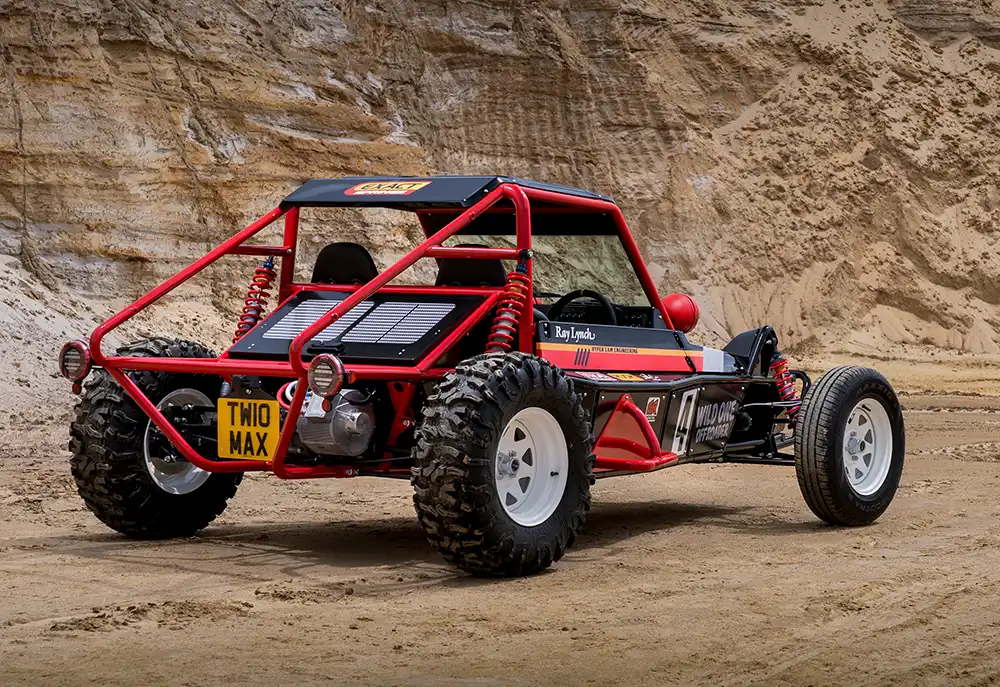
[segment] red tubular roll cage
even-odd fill
[[[295,282],[293,277],[298,231],[299,207],[277,207],[97,327],[90,337],[90,350],[94,364],[105,368],[189,462],[211,472],[245,472],[271,470],[280,478],[349,477],[357,473],[350,466],[285,466],[285,458],[297,423],[284,422],[273,461],[213,460],[201,456],[125,372],[137,370],[213,374],[227,377],[242,375],[294,378],[299,381],[287,412],[291,419],[299,416],[307,391],[306,367],[301,350],[310,340],[376,291],[411,293],[437,293],[486,295],[484,302],[411,367],[358,364],[345,366],[351,380],[380,380],[412,383],[443,378],[451,370],[435,364],[498,303],[504,292],[504,287],[438,287],[388,286],[389,282],[422,258],[483,258],[515,260],[526,263],[528,282],[528,302],[532,302],[532,262],[531,200],[585,212],[604,213],[611,217],[627,255],[651,304],[660,312],[667,326],[672,328],[671,321],[618,206],[609,201],[502,183],[365,285],[326,287]],[[216,359],[106,356],[100,348],[105,335],[227,254],[281,257],[278,285],[279,304],[303,289],[331,288],[341,291],[354,289],[354,293],[292,340],[287,361],[234,360],[224,353]],[[513,204],[517,248],[442,247],[442,243],[504,199]],[[248,245],[244,243],[283,216],[285,221],[282,245]],[[520,317],[516,350],[534,353],[532,308],[525,308]],[[638,465],[644,461],[607,460],[606,469],[652,469]],[[649,450],[651,460],[664,461],[650,431]],[[418,211],[427,235],[426,214]],[[632,413],[638,421],[646,419],[639,413]]]

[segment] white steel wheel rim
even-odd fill
[[[869,496],[877,492],[884,484],[888,476],[892,460],[893,446],[892,428],[888,413],[882,403],[873,398],[867,398],[858,402],[850,412],[843,436],[842,454],[845,472],[851,488],[860,495]]]
[[[151,452],[151,434],[156,428],[150,420],[143,438],[144,459],[147,470],[156,485],[166,492],[176,495],[188,494],[198,489],[209,479],[211,473],[198,467],[179,456],[176,461],[169,461]],[[213,406],[212,400],[196,389],[182,388],[167,394],[156,406],[158,410],[189,404],[201,406]]]
[[[558,508],[566,488],[569,465],[567,442],[559,422],[546,410],[536,407],[520,410],[507,424],[500,438],[494,469],[495,486],[502,506],[507,514],[515,523],[527,527],[536,526],[546,521]]]

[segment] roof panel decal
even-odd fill
[[[397,181],[367,182],[358,184],[351,187],[344,191],[345,195],[352,196],[361,196],[365,195],[376,196],[402,196],[409,195],[431,184],[431,180],[422,180],[420,181]]]

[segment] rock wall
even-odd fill
[[[47,393],[53,353],[64,334],[77,333],[206,251],[308,177],[355,174],[499,171],[608,191],[620,201],[663,290],[689,290],[702,304],[701,340],[718,341],[762,321],[774,323],[793,354],[817,356],[840,350],[887,355],[1000,352],[1000,262],[996,249],[1000,216],[1000,8],[991,0],[842,2],[799,0],[567,0],[490,2],[407,0],[0,0],[0,270],[8,286],[0,301],[0,348],[20,370],[9,405]],[[251,266],[246,259],[226,262],[122,334],[165,331],[183,322],[190,334],[221,345]],[[344,212],[311,220],[304,256],[335,235],[350,235],[371,247],[382,265],[393,261],[416,238],[415,227],[393,212]],[[567,257],[587,286],[601,286],[601,267],[581,255]]]

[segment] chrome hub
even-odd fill
[[[518,453],[512,450],[506,452],[502,451],[497,454],[497,473],[499,477],[513,477],[516,473],[520,466],[520,462],[517,457]]]

